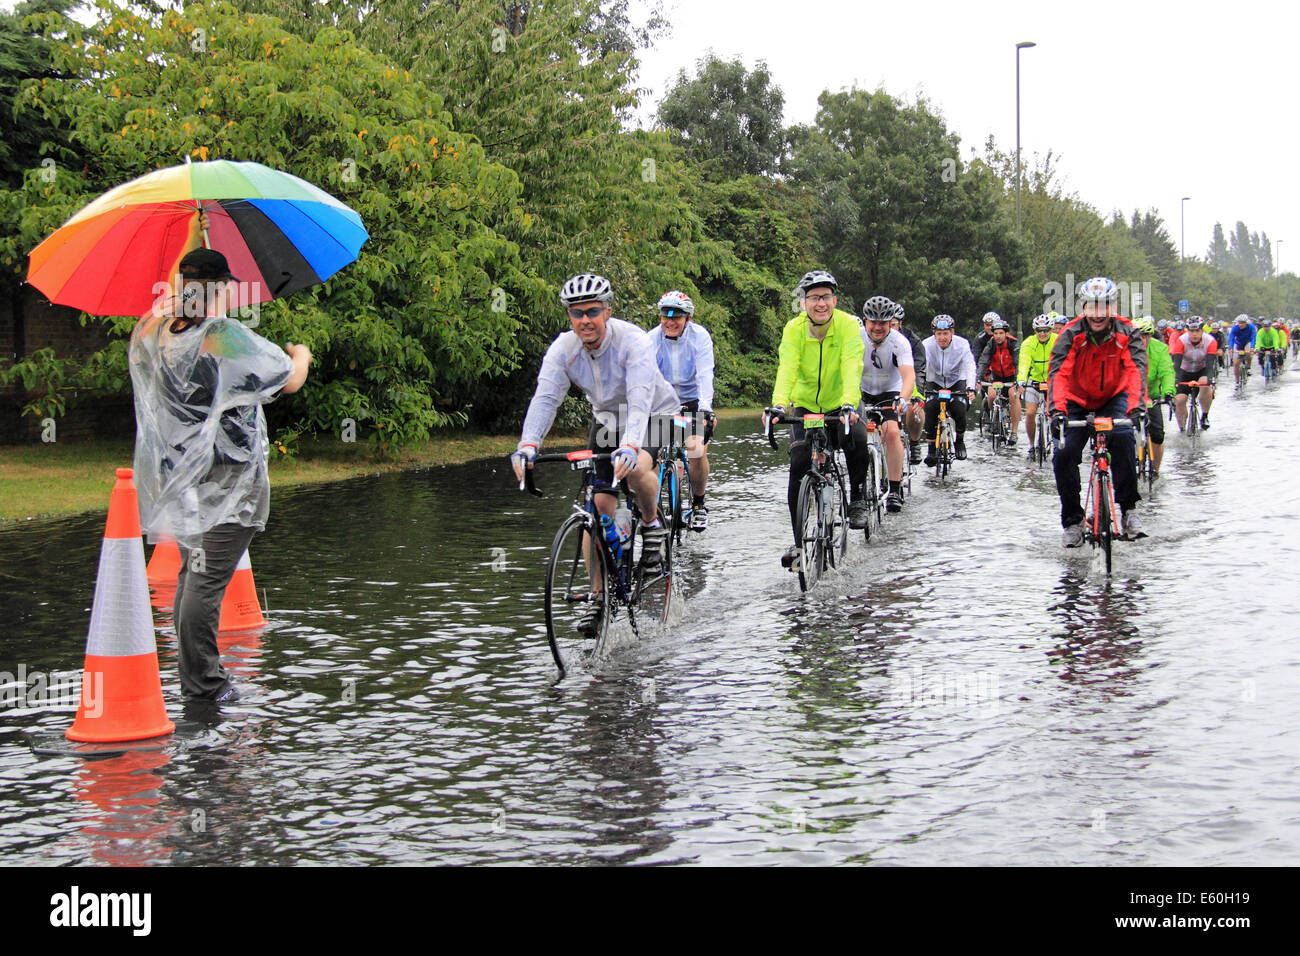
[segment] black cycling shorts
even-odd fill
[[[866,411],[874,411],[880,414],[882,422],[899,421],[899,416],[893,407],[885,408],[879,408],[875,407],[887,402],[896,402],[900,394],[896,390],[878,394],[860,393]]]

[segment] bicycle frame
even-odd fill
[[[670,446],[660,446],[657,464],[660,487],[660,501],[662,506],[665,496],[670,508],[669,516],[660,519],[671,521],[670,527],[676,545],[681,543],[683,530],[688,525],[692,510],[691,503],[692,485],[689,458],[685,451],[684,435],[693,421],[689,416],[675,415],[673,421]],[[683,440],[678,442],[679,434],[683,434]],[[666,497],[664,492],[665,488],[669,489]]]
[[[801,589],[810,589],[826,567],[834,567],[846,556],[848,531],[847,502],[845,491],[846,468],[840,461],[838,449],[829,446],[826,427],[828,421],[842,421],[848,435],[849,424],[837,414],[807,413],[802,420],[810,450],[810,467],[801,484],[799,497],[801,514],[810,504],[816,508],[814,540],[810,541],[801,536],[807,525],[807,514],[799,521],[802,555],[798,571]],[[767,418],[767,436],[771,449],[777,448],[774,430],[775,424],[793,424],[793,420],[780,408],[766,408],[763,413]]]
[[[952,389],[936,389],[930,394],[937,395],[939,401],[938,418],[936,425],[934,441],[935,447],[935,462],[936,476],[943,482],[955,457],[955,427],[947,413],[947,404],[953,400]]]
[[[1108,418],[1089,413],[1085,419],[1069,421],[1066,428],[1091,428],[1090,442],[1092,459],[1085,510],[1085,539],[1094,547],[1103,548],[1107,575],[1111,572],[1111,541],[1123,538],[1124,533],[1115,500],[1111,470],[1111,459],[1106,436],[1117,427],[1132,427],[1134,423],[1128,418]]]
[[[877,528],[883,523],[885,501],[889,491],[888,461],[882,434],[884,426],[883,411],[897,407],[898,402],[887,402],[879,405],[863,406],[863,418],[866,425],[869,457],[867,478],[864,489],[869,511],[868,523],[864,530],[866,539],[870,540],[873,522]],[[906,469],[907,453],[904,444],[903,453]],[[902,442],[902,422],[899,421],[900,438]]]
[[[989,433],[995,452],[1002,446],[1008,444],[1011,432],[1010,403],[1008,387],[1011,383],[996,381],[979,382],[979,388],[987,403],[987,389],[993,389],[996,395],[990,409]]]
[[[1046,394],[1047,388],[1045,384],[1029,380],[1022,384],[1025,389],[1034,389],[1043,400],[1036,404],[1035,421],[1035,434],[1033,451],[1038,460],[1038,464],[1041,468],[1050,455],[1049,450],[1052,446],[1048,427],[1049,411],[1046,404]],[[1022,408],[1026,407],[1022,398]]]

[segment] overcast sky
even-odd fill
[[[1186,253],[1203,257],[1217,220],[1230,232],[1239,218],[1253,231],[1268,233],[1283,272],[1300,268],[1300,218],[1293,170],[1300,155],[1300,126],[1295,115],[1300,7],[1276,0],[1236,0],[1230,3],[1095,0],[1083,6],[1001,0],[979,3],[927,0],[856,4],[849,0],[665,0],[673,31],[644,56],[638,83],[651,89],[642,109],[645,125],[679,68],[693,73],[696,61],[710,49],[723,58],[740,56],[751,69],[761,58],[784,93],[786,124],[813,121],[818,93],[857,86],[911,99],[921,92],[961,139],[964,160],[992,134],[1005,151],[1015,145],[1015,43],[1034,40],[1038,46],[1021,51],[1021,138],[1025,166],[1048,149],[1059,155],[1064,186],[1101,211],[1157,208],[1176,245],[1180,237],[1180,196],[1192,197],[1186,204]]]
[[[1111,209],[1157,208],[1176,246],[1180,239],[1180,196],[1192,197],[1186,204],[1186,254],[1203,257],[1217,220],[1230,232],[1240,218],[1252,231],[1268,233],[1283,271],[1300,272],[1300,214],[1293,170],[1300,157],[1300,130],[1295,113],[1300,10],[1294,4],[1251,0],[1222,3],[1095,0],[1084,5],[992,0],[982,3],[923,0],[859,4],[846,0],[669,0],[673,32],[644,57],[638,81],[654,91],[646,100],[647,117],[681,67],[693,75],[695,62],[710,49],[724,59],[740,56],[749,68],[762,59],[785,95],[785,124],[814,120],[819,92],[857,86],[911,99],[921,92],[961,138],[963,160],[992,134],[1004,151],[1015,149],[1015,43],[1034,40],[1038,46],[1020,51],[1022,163],[1030,166],[1033,154],[1053,150],[1066,188],[1108,217]]]

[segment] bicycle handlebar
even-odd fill
[[[1098,417],[1093,413],[1089,413],[1085,419],[1071,419],[1066,421],[1065,427],[1070,428],[1080,428],[1093,427],[1095,418]],[[1134,420],[1127,418],[1110,418],[1109,420],[1113,426],[1130,427],[1134,425]],[[1105,420],[1106,416],[1100,416]]]
[[[767,420],[767,436],[770,447],[776,451],[777,445],[774,430],[775,424],[794,424],[812,417],[843,422],[845,434],[849,434],[851,428],[848,418],[839,411],[823,413],[809,413],[799,418],[787,414],[782,407],[764,407],[763,413]]]
[[[532,461],[526,463],[524,479],[519,486],[519,491],[526,491],[535,497],[544,497],[543,492],[536,487],[533,474],[534,466],[538,463],[546,463],[562,461],[570,463],[583,460],[598,461],[609,461],[613,458],[613,453],[598,453],[588,450],[581,450],[565,453],[550,453],[536,456]]]

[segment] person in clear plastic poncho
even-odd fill
[[[312,356],[304,344],[278,347],[224,314],[234,301],[235,283],[223,254],[201,248],[186,255],[180,262],[181,296],[163,301],[140,320],[131,336],[129,359],[137,421],[134,467],[143,529],[151,543],[168,536],[176,539],[183,559],[174,603],[182,690],[186,697],[228,701],[238,696],[221,664],[216,639],[222,597],[239,560],[256,531],[264,529],[269,509],[268,438],[261,405],[301,388]]]

